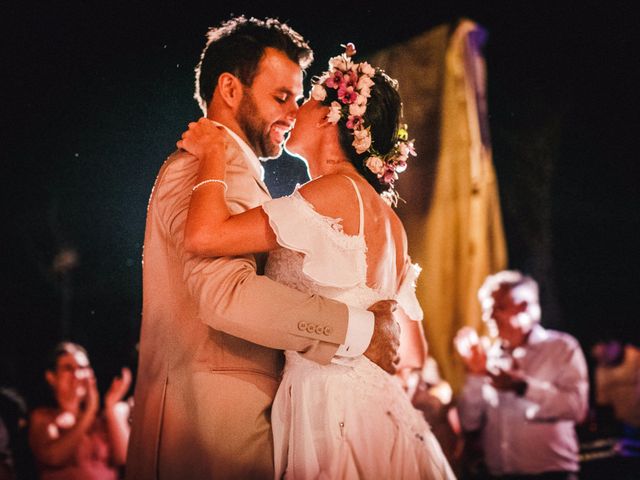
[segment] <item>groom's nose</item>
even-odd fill
[[[286,116],[287,120],[291,122],[294,121],[296,116],[299,109],[299,107],[298,103],[294,100],[292,101],[287,102],[287,107]]]

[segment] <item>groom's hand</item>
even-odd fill
[[[400,326],[393,314],[397,307],[397,303],[393,300],[385,300],[374,303],[368,310],[374,313],[375,319],[374,331],[369,346],[363,354],[373,362],[389,373],[394,374],[396,370],[395,365],[398,359],[397,354],[399,345],[400,333]]]

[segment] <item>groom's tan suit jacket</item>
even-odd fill
[[[348,319],[347,307],[340,303],[295,291],[256,273],[256,262],[252,256],[212,258],[194,257],[183,250],[183,234],[192,188],[196,179],[198,160],[186,152],[177,151],[166,160],[157,177],[148,206],[143,259],[143,307],[138,369],[126,475],[129,480],[161,479],[270,478],[273,474],[272,444],[269,416],[283,361],[281,349],[301,351],[309,358],[322,363],[328,363],[346,334]],[[234,214],[255,207],[270,199],[267,189],[237,143],[231,142],[227,157],[227,203]]]

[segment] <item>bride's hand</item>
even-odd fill
[[[178,148],[185,150],[203,161],[218,159],[223,162],[223,156],[227,143],[227,136],[223,133],[222,128],[216,125],[210,120],[206,118],[201,118],[196,122],[191,122],[188,126],[188,130],[183,133],[181,139],[176,144]]]

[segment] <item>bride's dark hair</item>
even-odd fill
[[[371,95],[368,99],[364,120],[365,126],[370,127],[373,148],[383,156],[389,153],[394,147],[401,117],[402,105],[397,88],[397,82],[380,70],[376,70],[375,74],[372,78],[374,84],[371,88]],[[389,184],[382,184],[376,174],[366,167],[364,162],[370,154],[369,152],[358,154],[352,144],[354,139],[353,130],[347,129],[345,120],[340,120],[338,124],[340,144],[344,152],[360,174],[367,180],[379,194],[392,188]]]

